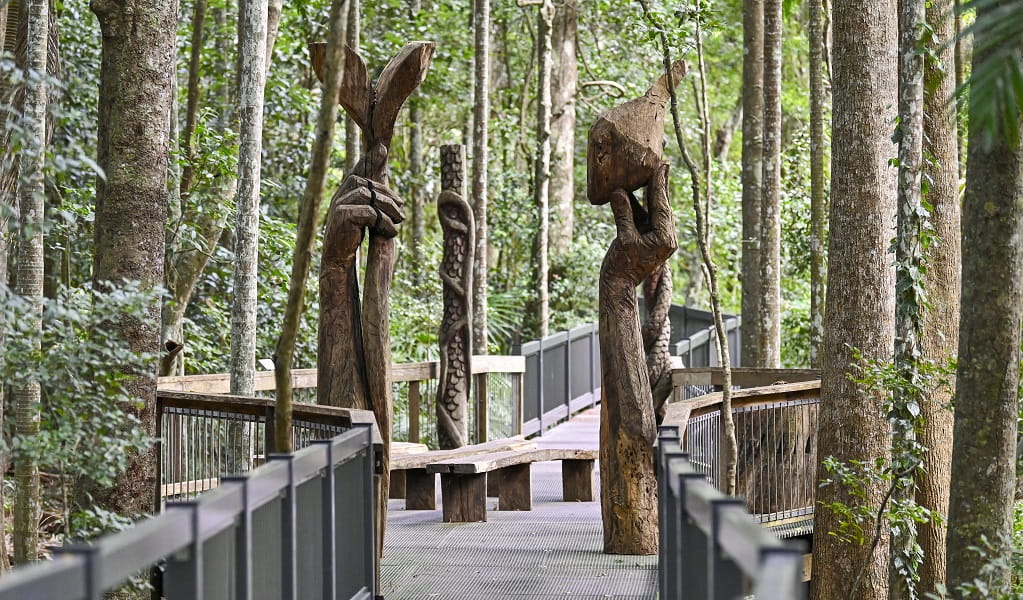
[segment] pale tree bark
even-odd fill
[[[236,198],[235,244],[233,297],[231,315],[231,394],[250,395],[254,394],[258,261],[259,210],[263,115],[268,7],[267,0],[243,0],[239,16],[239,89],[238,93],[239,139],[238,184]]]
[[[890,258],[885,251],[890,242],[895,214],[895,173],[887,163],[894,153],[890,129],[897,103],[897,26],[892,17],[896,9],[894,0],[854,0],[834,6],[833,147],[843,149],[832,156],[829,256],[829,282],[821,356],[822,376],[819,413],[819,460],[832,456],[846,464],[855,459],[870,465],[889,456],[891,443],[882,394],[866,390],[848,379],[857,370],[853,350],[861,352],[864,360],[889,361],[894,343],[894,276]],[[867,485],[865,500],[857,497],[841,484],[818,488],[814,524],[814,557],[810,600],[829,600],[840,597],[856,600],[871,600],[888,595],[888,541],[884,527],[875,550],[868,556],[869,545],[862,546],[841,541],[831,533],[838,531],[840,516],[820,505],[833,502],[878,507],[885,491],[881,482]],[[817,480],[826,480],[830,475],[820,463]],[[860,573],[864,576],[855,590],[849,589]],[[863,530],[873,533],[875,524],[867,521]]]
[[[33,306],[33,333],[37,349],[42,332],[42,317],[44,254],[43,234],[44,220],[44,196],[43,167],[45,155],[47,96],[46,70],[49,21],[49,0],[30,0],[25,13],[27,26],[25,64],[28,75],[24,90],[23,119],[27,137],[20,157],[17,181],[17,192],[21,221],[15,292]],[[39,465],[33,457],[23,454],[15,460],[14,558],[17,564],[38,560],[39,533],[38,528],[41,511]],[[14,413],[14,434],[19,438],[33,438],[39,431],[41,391],[39,382],[29,381],[12,386],[10,398]]]
[[[958,187],[958,161],[956,120],[954,105],[953,49],[945,45],[955,32],[951,0],[931,1],[926,11],[926,20],[934,32],[928,46],[939,63],[929,60],[925,64],[923,140],[924,146],[924,176],[930,183],[926,198],[931,207],[931,222],[936,238],[926,252],[928,267],[924,279],[929,305],[925,313],[920,344],[923,357],[940,365],[947,364],[955,355],[959,340],[960,282],[960,205]],[[946,578],[945,553],[952,446],[953,414],[947,389],[934,389],[927,394],[921,406],[922,427],[919,433],[920,443],[928,449],[922,470],[917,479],[916,502],[944,518],[919,525],[918,537],[925,559],[920,569],[920,593],[933,592]]]
[[[576,94],[578,85],[577,50],[577,37],[578,20],[576,0],[564,0],[557,5],[553,24],[552,41],[553,58],[552,83],[552,116],[551,135],[552,157],[549,195],[554,217],[551,222],[550,233],[550,246],[553,253],[562,254],[568,252],[572,241],[574,228],[574,155]]]
[[[194,167],[192,163],[195,153],[193,138],[197,124],[200,89],[200,71],[205,22],[208,6],[208,0],[195,0],[193,7],[192,21],[191,25],[192,33],[190,40],[189,65],[186,93],[185,123],[180,137],[182,154],[186,161],[183,167],[180,182],[180,193],[185,196],[192,188],[194,177]]]
[[[488,166],[489,149],[488,130],[490,106],[489,94],[490,82],[490,0],[474,0],[474,125],[472,139],[472,176],[471,189],[475,226],[475,238],[472,303],[475,309],[472,314],[472,340],[475,353],[487,354],[489,338],[487,318],[489,265],[488,246]]]
[[[442,190],[437,201],[437,210],[443,233],[443,255],[439,273],[443,283],[443,317],[439,334],[440,353],[436,405],[438,445],[443,449],[457,448],[468,444],[468,409],[472,380],[472,334],[471,329],[474,220],[470,203],[465,198],[465,162],[464,145],[441,146]]]
[[[966,66],[971,60],[972,35],[964,35],[965,28],[962,15],[963,9],[963,0],[954,0],[955,12],[955,42],[954,59],[956,90],[962,90],[966,81]],[[965,121],[956,118],[957,132],[958,174],[960,179],[965,177],[967,158],[967,127]],[[956,105],[960,110],[964,103],[961,99],[957,99]]]
[[[922,330],[923,297],[916,278],[923,266],[921,239],[924,225],[921,186],[923,139],[924,63],[919,49],[925,20],[925,0],[899,0],[899,117],[896,135],[898,143],[897,198],[897,224],[895,240],[896,286],[894,363],[898,373],[909,383],[919,382],[919,340]],[[915,560],[916,524],[905,524],[892,534],[890,550],[889,581],[889,600],[916,598],[915,580],[919,573],[912,566]],[[896,416],[892,422],[893,452],[892,466],[898,476],[915,461],[912,445],[916,437],[917,417],[904,408],[911,403],[919,406],[923,398],[913,390],[895,390],[893,394]],[[908,501],[914,497],[913,487],[900,477],[893,484],[892,501]],[[913,481],[914,471],[907,480]]]
[[[346,113],[345,118],[345,173],[350,173],[354,170],[360,154],[361,138],[359,130],[354,120]],[[349,0],[348,19],[346,30],[346,44],[353,49],[356,53],[360,53],[361,39],[361,0]]]
[[[321,204],[327,176],[338,114],[338,99],[344,65],[344,42],[348,0],[332,0],[328,38],[323,71],[323,88],[311,155],[311,164],[298,217],[297,235],[284,319],[274,355],[276,408],[275,413],[275,447],[277,452],[294,453],[292,419],[293,393],[291,375],[294,351],[304,305],[304,295],[314,252]]]
[[[741,308],[744,324],[741,331],[741,365],[746,366],[763,366],[760,351],[761,330],[760,307],[760,230],[763,165],[764,51],[764,0],[743,0],[743,72],[742,99],[743,103],[742,136],[742,217]]]
[[[716,162],[722,163],[726,160],[735,132],[740,126],[743,120],[743,98],[740,96],[729,117],[715,133],[713,147],[711,155]]]
[[[995,562],[992,558],[1009,556],[1013,524],[1016,461],[1021,319],[1023,315],[1023,147],[1018,143],[1023,127],[1008,132],[1004,121],[996,118],[990,130],[982,125],[980,102],[973,87],[970,102],[970,126],[966,184],[962,216],[962,304],[971,310],[962,311],[959,326],[959,343],[947,545],[947,584],[949,589],[981,577],[997,592],[1007,592],[1011,573],[1008,561]],[[973,66],[975,70],[993,50],[984,48],[985,25],[992,19],[1003,18],[1005,1],[978,9]],[[1015,47],[998,50],[1011,52],[1016,62],[1022,59],[1023,49],[1017,40]],[[985,549],[983,555],[972,548]]]
[[[425,242],[425,199],[422,182],[424,175],[424,169],[422,135],[422,120],[420,108],[420,99],[416,93],[409,101],[409,169],[411,181],[409,188],[409,199],[411,206],[412,233],[410,248],[413,264],[413,280],[420,284],[423,273],[422,264],[422,249]]]
[[[780,296],[781,263],[780,258],[781,208],[780,198],[781,184],[781,96],[782,54],[782,0],[764,0],[764,60],[763,83],[764,87],[762,189],[760,221],[761,242],[760,247],[760,302],[759,317],[761,338],[759,342],[760,366],[778,369],[780,362],[781,327]]]
[[[543,0],[538,6],[537,64],[538,68],[536,137],[536,154],[534,166],[534,203],[538,218],[533,247],[534,273],[534,293],[532,321],[535,325],[535,334],[541,338],[548,336],[549,322],[549,186],[551,174],[551,129],[552,113],[551,84],[553,64],[552,53],[553,22],[555,10],[553,0]]]
[[[94,284],[134,280],[145,290],[153,290],[163,283],[167,193],[166,188],[169,151],[169,121],[175,52],[178,3],[173,0],[137,0],[128,3],[106,0],[93,0],[92,7],[99,19],[103,35],[99,104],[98,161],[106,177],[97,181],[95,236]],[[139,515],[153,511],[157,453],[152,448],[130,455],[127,468],[112,488],[91,490],[94,499],[102,507],[122,514]],[[113,322],[134,352],[157,353],[160,341],[160,304],[157,299],[148,308],[145,317],[120,317]],[[155,364],[152,372],[130,379],[125,387],[142,405],[135,412],[148,436],[155,436],[156,375]]]
[[[826,58],[825,53],[826,41],[824,0],[809,0],[809,62],[810,108],[811,230],[810,246],[811,254],[810,309],[810,344],[809,352],[810,366],[818,369],[820,365],[819,356],[823,333],[823,311],[825,298],[826,264],[825,248],[826,214],[824,113],[828,93],[824,79]]]

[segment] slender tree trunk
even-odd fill
[[[473,348],[477,354],[487,354],[489,340],[487,319],[488,293],[488,166],[489,145],[488,132],[490,105],[489,95],[490,79],[490,0],[474,0],[474,109],[475,114],[472,141],[472,201],[475,224],[475,239],[472,300],[474,309],[472,316]]]
[[[28,77],[25,86],[23,113],[26,141],[20,157],[17,181],[17,193],[20,209],[21,227],[15,293],[34,306],[33,329],[36,348],[42,333],[42,316],[44,256],[44,195],[43,168],[45,153],[47,101],[48,93],[45,77],[47,64],[47,46],[49,22],[49,0],[32,0],[27,4],[26,67]],[[39,533],[38,528],[41,511],[39,468],[37,459],[22,453],[15,462],[14,558],[17,564],[38,560]],[[11,402],[14,412],[14,432],[16,437],[27,440],[39,434],[41,391],[39,382],[26,382],[11,388]]]
[[[934,32],[928,46],[939,62],[925,61],[924,132],[924,177],[931,183],[925,199],[931,206],[931,222],[936,238],[927,250],[928,267],[924,279],[929,305],[925,313],[920,343],[923,357],[940,365],[947,364],[955,355],[959,339],[960,251],[960,206],[958,186],[957,134],[954,101],[953,49],[944,45],[955,34],[951,0],[932,1],[925,17]],[[927,394],[920,408],[923,425],[919,433],[920,443],[928,449],[923,468],[917,478],[916,502],[944,518],[921,524],[917,534],[925,559],[920,570],[920,593],[934,592],[938,583],[946,580],[945,553],[952,445],[953,418],[948,391],[936,389]]]
[[[425,198],[422,185],[424,174],[422,135],[422,119],[420,109],[421,97],[416,93],[410,100],[408,110],[410,126],[409,141],[410,145],[409,160],[409,168],[411,180],[409,192],[409,201],[411,205],[412,221],[412,241],[411,246],[413,278],[416,283],[420,283],[423,276],[423,268],[422,249],[425,242]]]
[[[971,60],[970,47],[972,43],[972,36],[963,34],[965,29],[963,21],[963,0],[954,0],[955,12],[955,35],[954,66],[956,90],[962,90],[966,81],[966,66]],[[958,174],[960,179],[965,178],[967,158],[966,154],[967,148],[967,126],[964,120],[956,118],[957,130]],[[957,117],[964,105],[963,99],[957,99]]]
[[[741,333],[741,365],[746,366],[763,366],[760,350],[761,341],[760,294],[760,229],[763,165],[764,61],[764,0],[743,0],[743,53],[742,186],[742,252],[741,275],[742,286],[741,307],[744,324]]]
[[[713,149],[711,155],[716,162],[721,163],[726,162],[729,151],[735,133],[743,121],[743,98],[740,97],[734,107],[729,117],[723,125],[717,129],[714,138]]]
[[[761,324],[760,355],[760,366],[777,369],[780,365],[781,320],[780,305],[780,265],[781,205],[780,201],[781,179],[781,96],[782,54],[782,0],[764,0],[764,73],[763,166],[760,229],[761,233],[760,256],[760,302],[759,319]]]
[[[823,315],[826,274],[825,237],[826,225],[824,112],[827,101],[827,93],[824,80],[825,64],[825,17],[823,0],[809,0],[809,55],[811,174],[811,221],[810,344],[809,355],[811,368],[820,367],[819,355],[823,334]]]
[[[821,353],[822,376],[819,415],[819,461],[831,456],[845,463],[856,459],[870,465],[889,456],[891,442],[881,394],[864,389],[848,379],[857,367],[853,349],[860,351],[864,360],[888,361],[894,344],[894,277],[890,258],[884,251],[891,239],[895,212],[895,176],[888,163],[895,151],[890,139],[897,101],[897,31],[894,0],[852,0],[835,5],[833,132],[833,147],[843,150],[833,154],[829,251],[829,291],[824,319],[824,338]],[[838,597],[854,600],[871,600],[887,596],[888,576],[888,536],[883,526],[877,548],[868,556],[868,547],[845,543],[833,535],[842,517],[821,505],[834,502],[878,507],[885,490],[880,482],[868,484],[862,499],[840,484],[818,488],[814,525],[814,558],[810,600],[831,600]],[[818,481],[831,476],[821,463],[818,468]],[[867,521],[863,530],[873,533],[875,524]],[[863,577],[856,589],[849,589],[862,571]]]
[[[180,137],[182,154],[186,161],[183,168],[180,183],[180,190],[182,195],[188,194],[191,190],[194,179],[194,167],[192,163],[194,156],[193,138],[197,124],[200,89],[200,76],[201,56],[203,45],[205,19],[207,14],[208,0],[195,0],[193,8],[192,25],[186,98],[185,124]]]
[[[1023,315],[1023,147],[1018,143],[1023,127],[1007,132],[1005,122],[997,118],[988,130],[978,116],[983,109],[973,87],[970,104],[970,131],[966,185],[962,217],[962,305],[972,309],[961,312],[947,544],[947,583],[949,590],[981,576],[998,593],[1009,592],[1010,565],[992,558],[1009,556],[1013,522],[1016,459],[1021,319]],[[973,69],[978,69],[992,49],[984,50],[983,25],[1004,14],[1002,2],[978,10]],[[1009,50],[1019,62],[1023,49],[1018,41]]]
[[[349,0],[332,0],[329,35],[322,93],[311,157],[310,174],[307,180],[298,219],[298,228],[286,309],[274,357],[275,373],[275,439],[277,452],[295,452],[292,433],[292,415],[293,395],[291,373],[294,351],[304,305],[304,296],[312,262],[321,205],[333,144],[338,111],[338,100],[345,60],[344,41]]]
[[[896,288],[894,365],[905,380],[915,384],[919,382],[920,337],[922,324],[923,300],[917,276],[924,267],[921,243],[923,227],[921,185],[923,137],[924,67],[920,46],[920,33],[925,25],[925,0],[899,0],[899,117],[897,129],[898,141],[897,226],[895,241]],[[920,574],[915,566],[916,525],[909,522],[894,532],[891,540],[889,574],[889,600],[908,600],[916,597],[914,578]],[[902,471],[910,467],[916,435],[917,416],[900,407],[922,403],[921,395],[912,390],[898,390],[893,393],[897,416],[892,423],[893,445],[893,468]],[[915,496],[912,486],[896,480],[892,501],[909,501]]]
[[[174,64],[178,3],[173,0],[138,0],[127,6],[112,0],[93,0],[92,7],[99,19],[103,34],[99,104],[98,161],[107,177],[97,180],[94,283],[136,280],[144,290],[152,290],[163,284],[163,267],[167,205],[167,167],[169,156],[169,121]],[[127,469],[110,489],[93,490],[92,495],[100,506],[127,515],[141,515],[154,509],[156,453],[151,449],[130,455]],[[147,308],[146,318],[122,317],[114,323],[134,352],[157,353],[160,340],[160,303],[157,299]],[[131,379],[125,387],[142,405],[135,412],[148,436],[155,435],[156,366],[151,373]]]
[[[260,196],[263,111],[263,98],[265,78],[268,0],[244,0],[239,17],[239,140],[238,185],[236,199],[235,254],[231,339],[231,394],[252,395],[254,390],[256,347],[256,314],[258,267],[259,201]]]
[[[553,0],[544,0],[539,6],[537,47],[539,75],[538,80],[536,141],[537,145],[534,174],[534,200],[538,216],[538,222],[534,240],[534,289],[536,296],[534,303],[534,320],[537,335],[542,338],[548,336],[549,322],[548,258],[549,254],[549,188],[551,173],[551,85],[553,63],[552,58],[552,35],[554,12]]]
[[[577,0],[566,0],[558,4],[554,18],[552,38],[553,60],[552,83],[552,116],[551,137],[552,155],[551,176],[549,182],[549,194],[554,216],[550,231],[550,248],[556,254],[568,253],[572,241],[574,228],[574,157],[576,92],[578,84],[577,54]]]
[[[359,130],[353,119],[346,113],[345,120],[345,172],[350,173],[354,170],[360,154],[361,138]],[[356,53],[360,53],[361,39],[361,0],[349,0],[348,19],[346,30],[346,44],[353,49]]]

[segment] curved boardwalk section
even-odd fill
[[[602,529],[599,502],[562,502],[561,466],[556,462],[535,463],[532,470],[533,511],[496,511],[497,498],[488,498],[487,523],[443,523],[441,511],[406,511],[402,500],[391,500],[382,575],[382,594],[389,600],[479,600],[500,598],[649,599],[656,595],[657,556],[611,556],[602,553]],[[599,409],[592,409],[551,430],[539,440],[541,447],[578,446],[597,447]]]

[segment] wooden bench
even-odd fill
[[[407,510],[436,510],[436,475],[426,469],[429,465],[445,460],[466,458],[478,455],[512,450],[535,449],[538,444],[534,441],[515,437],[497,440],[450,450],[420,451],[416,448],[404,450],[396,454],[392,451],[390,466],[391,474],[390,499],[405,498]]]
[[[475,522],[486,521],[486,498],[488,494],[488,474],[497,476],[498,510],[532,510],[530,467],[533,462],[562,461],[564,501],[594,501],[594,465],[599,453],[596,449],[562,448],[534,448],[510,450],[439,461],[427,466],[427,472],[441,474],[443,517],[444,522]]]

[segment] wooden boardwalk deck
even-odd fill
[[[532,468],[533,510],[526,512],[496,512],[496,498],[488,499],[488,523],[443,524],[440,511],[404,511],[404,500],[391,500],[382,576],[382,593],[387,600],[477,600],[507,598],[523,600],[562,598],[585,599],[653,599],[656,594],[657,556],[606,555],[602,551],[602,529],[599,503],[562,503],[560,465],[556,463],[536,463]],[[598,447],[599,407],[584,412],[538,439],[542,446],[578,445]]]

